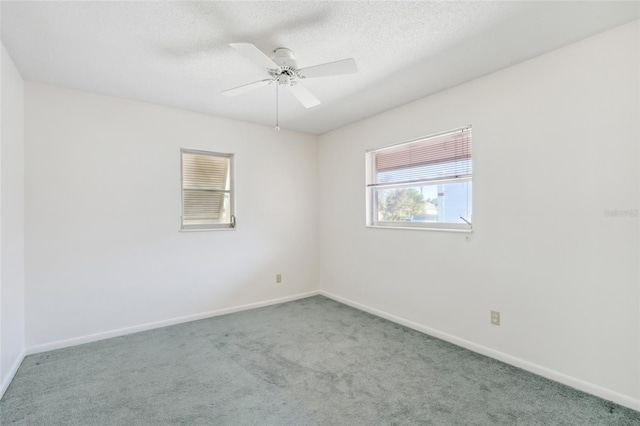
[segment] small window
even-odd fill
[[[181,230],[205,230],[235,228],[233,181],[233,155],[202,151],[181,149],[182,163],[182,203]]]
[[[367,226],[382,227],[463,230],[472,230],[472,182],[471,127],[464,128],[429,136],[416,140],[366,152]]]

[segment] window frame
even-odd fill
[[[435,185],[446,183],[460,183],[469,182],[471,186],[471,195],[467,207],[473,212],[473,171],[467,177],[446,177],[442,179],[421,180],[399,183],[384,183],[378,184],[374,183],[376,173],[375,154],[382,151],[416,143],[461,132],[468,131],[470,139],[469,146],[470,152],[469,159],[473,170],[472,126],[468,125],[458,128],[421,137],[414,139],[377,148],[365,150],[365,188],[366,210],[365,225],[369,228],[439,231],[473,233],[473,226],[472,222],[464,223],[442,222],[415,222],[385,221],[377,220],[378,214],[378,205],[376,201],[376,190],[384,188],[396,189],[420,186]]]
[[[181,200],[180,221],[180,232],[216,231],[223,230],[236,230],[235,196],[234,179],[234,173],[235,169],[234,164],[234,154],[186,148],[180,148],[180,196]],[[184,154],[188,154],[203,155],[228,159],[229,163],[228,177],[229,181],[229,190],[217,190],[220,192],[229,194],[229,216],[230,218],[228,223],[189,225],[184,223],[185,194],[184,179]]]

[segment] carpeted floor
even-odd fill
[[[30,356],[26,358],[0,404],[0,425],[8,425],[443,425],[640,425],[640,413],[589,395],[319,296],[297,301],[159,329]]]

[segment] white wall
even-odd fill
[[[604,209],[639,209],[639,62],[639,25],[637,21],[485,77],[323,135],[320,139],[320,289],[358,306],[399,319],[469,347],[640,409],[640,381],[639,226],[637,217],[605,217]],[[365,228],[364,151],[469,124],[473,125],[474,149],[474,234]],[[502,311],[502,326],[489,324],[489,310]]]
[[[1,72],[1,128],[0,151],[0,398],[4,392],[23,358],[25,345],[24,288],[24,136],[23,81],[6,49],[2,45],[0,62]]]
[[[317,291],[317,137],[259,126],[173,109],[27,82],[25,86],[26,286],[27,348],[32,352],[146,328],[149,323],[156,326],[178,318],[187,319],[238,306]],[[235,231],[178,232],[180,220],[180,147],[234,153],[238,227]],[[275,284],[275,274],[283,273],[283,284]]]

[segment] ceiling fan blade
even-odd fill
[[[278,65],[274,62],[260,50],[254,45],[250,43],[230,43],[230,46],[237,50],[246,57],[261,67],[269,69],[277,69]]]
[[[222,92],[221,93],[227,96],[235,96],[266,86],[272,83],[274,81],[271,79],[266,79],[264,80],[258,81],[227,90]]]
[[[290,91],[294,96],[304,107],[309,108],[313,107],[321,103],[311,92],[309,92],[306,88],[299,84],[295,84],[288,87]]]
[[[304,68],[299,71],[301,76],[305,78],[310,78],[321,77],[345,74],[356,73],[358,70],[354,58],[350,58],[334,62],[322,64],[310,67]]]

